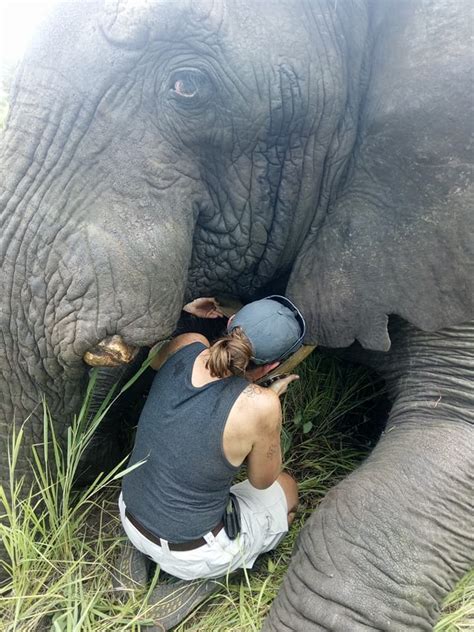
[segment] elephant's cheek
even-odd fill
[[[171,334],[179,317],[183,303],[192,243],[192,221],[184,213],[176,213],[176,218],[159,221],[166,211],[156,210],[138,213],[133,217],[120,209],[110,207],[98,213],[100,220],[84,223],[62,246],[61,256],[66,259],[59,276],[51,271],[48,291],[53,298],[48,307],[50,314],[46,325],[56,357],[61,365],[69,367],[85,360],[90,366],[113,366],[133,360],[138,347],[149,346]]]

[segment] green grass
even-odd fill
[[[443,605],[443,616],[435,627],[433,632],[472,632],[474,629],[474,570],[470,570],[462,579],[455,588],[446,598]]]
[[[124,466],[120,464],[110,473],[101,475],[86,489],[76,491],[72,485],[80,457],[111,402],[112,394],[89,425],[87,410],[94,383],[92,379],[82,410],[69,430],[66,447],[60,449],[46,406],[44,407],[43,440],[35,449],[32,462],[39,492],[28,488],[16,473],[16,463],[23,436],[21,431],[10,441],[10,503],[4,494],[0,501],[7,516],[6,525],[0,526],[1,535],[12,559],[12,581],[0,592],[0,631],[5,632],[67,632],[146,631],[144,623],[151,620],[146,594],[139,593],[122,602],[113,592],[110,579],[122,535],[116,509],[116,499]],[[354,468],[367,452],[368,448],[361,439],[365,434],[353,423],[356,419],[364,421],[364,410],[371,406],[377,391],[365,371],[348,367],[315,354],[301,367],[301,381],[292,385],[285,401],[284,445],[286,466],[298,477],[301,497],[301,508],[289,535],[275,552],[261,557],[252,572],[229,580],[213,597],[177,629],[181,632],[248,632],[260,630],[262,622],[283,578],[298,531],[327,490]],[[473,620],[474,574],[467,575],[446,600],[444,616],[435,632],[451,632],[472,629]],[[51,475],[49,465],[53,465],[58,474]]]

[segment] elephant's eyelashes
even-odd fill
[[[170,79],[171,94],[176,102],[184,105],[201,104],[209,98],[212,91],[212,84],[209,77],[202,71],[195,69],[182,69],[182,70],[174,72]]]

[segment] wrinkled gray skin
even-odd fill
[[[134,345],[149,345],[171,333],[184,300],[225,292],[248,300],[288,280],[287,293],[300,304],[309,323],[308,341],[341,348],[358,340],[364,360],[376,366],[388,382],[394,404],[387,429],[375,451],[359,469],[330,492],[300,536],[290,570],[267,620],[266,630],[430,630],[442,598],[472,561],[471,519],[474,334],[473,317],[473,256],[470,134],[472,87],[469,71],[470,0],[303,1],[117,2],[68,2],[51,16],[21,67],[12,95],[12,107],[1,149],[0,211],[1,247],[0,381],[1,475],[5,480],[7,431],[33,413],[25,427],[29,444],[40,437],[39,397],[45,393],[61,432],[81,400],[85,381],[84,352],[106,336],[117,333]],[[21,466],[29,474],[26,449]]]

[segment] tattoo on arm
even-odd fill
[[[255,384],[251,383],[245,388],[243,392],[249,397],[251,398],[261,393],[262,391],[261,387]]]
[[[274,444],[271,444],[267,451],[266,456],[269,459],[273,458],[276,453],[277,453],[278,447],[279,447],[277,443],[272,443]]]

